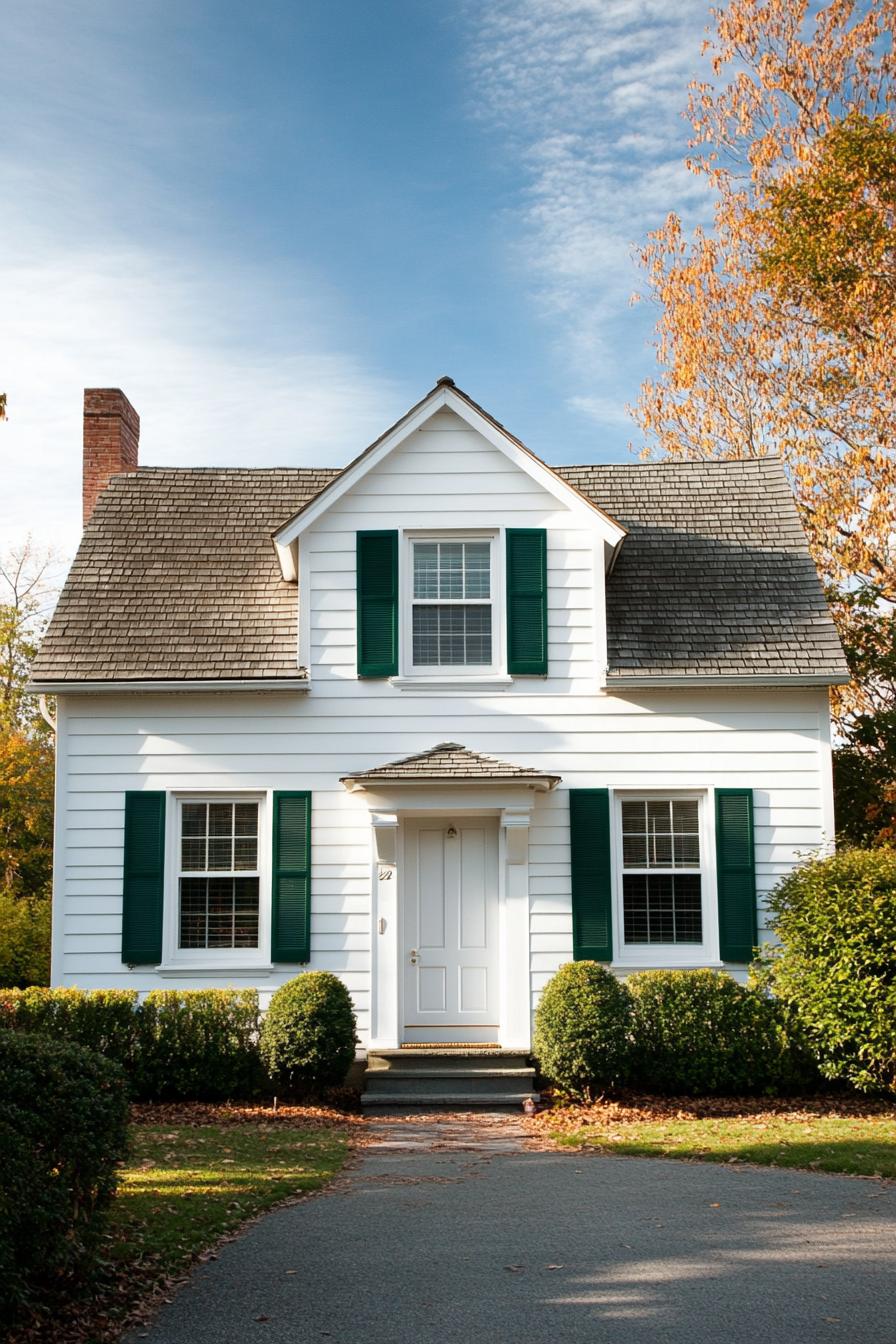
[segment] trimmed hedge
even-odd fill
[[[87,1278],[95,1263],[105,1220],[105,1211],[115,1189],[118,1162],[125,1156],[128,1100],[124,1075],[117,1065],[80,1046],[25,1032],[0,1032],[0,1261],[0,1318],[10,1321],[26,1308],[46,1302],[51,1295]]]
[[[542,992],[535,1016],[534,1051],[543,1075],[563,1092],[579,1098],[590,1097],[595,1090],[620,1081],[626,1072],[632,1006],[630,998],[623,984],[598,962],[583,960],[562,965]]]
[[[723,971],[701,970],[651,970],[632,974],[625,983],[633,1004],[629,1080],[634,1086],[653,1092],[690,1095],[767,1093],[803,1088],[818,1077],[808,1056],[786,1029],[782,1008],[754,987],[743,986]]]
[[[349,993],[340,979],[329,972],[309,971],[294,977],[274,993],[261,1027],[260,1048],[262,1058],[274,1085],[290,1093],[297,1091],[314,1091],[343,1083],[354,1058],[357,1039],[356,1021]]]
[[[135,1098],[147,1100],[218,1100],[256,1096],[265,1083],[258,1051],[259,1013],[256,990],[160,990],[150,992],[141,1004],[134,990],[25,989],[0,991],[0,1025],[69,1041],[95,1050],[123,1067]]]
[[[788,874],[770,895],[771,926],[781,945],[766,949],[762,970],[766,982],[800,1024],[826,1078],[845,1081],[861,1091],[896,1094],[896,848],[859,849],[842,849],[833,856],[809,860]]]
[[[258,995],[254,989],[232,990],[151,990],[139,1007],[139,1046],[133,1074],[136,1092],[139,1098],[157,1100],[217,1100],[252,1097],[262,1089],[264,1079],[258,1052],[259,1018]]]
[[[536,1012],[534,1050],[542,1074],[563,1093],[585,1099],[606,1086],[624,1083],[646,1091],[684,1095],[799,1092],[817,1083],[818,1073],[800,1032],[790,1024],[786,1006],[771,999],[759,986],[743,986],[724,972],[709,969],[638,971],[622,982],[597,962],[583,961],[564,964],[545,988]]]
[[[99,990],[85,991],[75,988],[53,988],[32,987],[22,990],[0,990],[0,1025],[48,1036],[55,1040],[64,1039],[91,1049],[116,1062],[131,1074],[138,1046],[140,1022],[137,1013],[138,993],[131,990]]]

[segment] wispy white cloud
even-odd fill
[[[141,415],[141,461],[177,465],[269,465],[334,464],[348,460],[404,408],[408,395],[387,380],[370,374],[348,353],[320,339],[327,322],[314,311],[322,303],[293,279],[285,294],[246,267],[191,263],[158,251],[120,244],[105,249],[40,247],[26,263],[0,264],[0,288],[5,316],[0,337],[0,380],[9,397],[9,420],[0,425],[0,459],[4,488],[0,495],[0,549],[14,543],[28,530],[71,553],[79,535],[82,389],[85,385],[122,387]],[[276,337],[258,335],[265,323],[276,330]]]
[[[321,280],[291,259],[264,266],[251,259],[251,241],[209,229],[214,207],[184,171],[190,157],[202,163],[225,136],[233,110],[206,107],[191,96],[189,78],[159,87],[139,51],[165,7],[157,0],[135,9],[106,0],[84,0],[73,8],[51,0],[33,0],[10,30],[4,50],[5,117],[0,159],[4,201],[0,222],[0,389],[9,395],[9,420],[0,425],[0,551],[29,532],[71,554],[79,536],[82,390],[86,386],[121,386],[141,415],[141,460],[149,463],[283,465],[347,461],[408,405],[410,391],[365,366],[352,348],[352,311]]]
[[[609,412],[627,378],[624,365],[645,365],[639,354],[649,333],[649,317],[644,311],[625,320],[627,339],[620,340],[620,327],[638,280],[632,249],[675,208],[690,221],[706,215],[709,206],[703,187],[683,166],[688,128],[681,115],[689,81],[700,72],[700,48],[709,15],[707,0],[521,0],[496,0],[470,9],[471,55],[479,114],[490,120],[523,174],[524,184],[515,256],[538,302],[558,332],[559,356],[574,387],[570,401],[607,425],[618,425],[620,417]],[[636,392],[638,375],[629,380],[628,397]]]

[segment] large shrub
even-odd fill
[[[258,1051],[259,1011],[256,989],[230,990],[210,989],[206,990],[154,990],[148,994],[138,1009],[139,1039],[133,1075],[137,1096],[150,1100],[220,1100],[252,1097],[259,1091],[263,1080]]]
[[[787,1032],[782,1010],[757,988],[742,986],[724,971],[702,970],[654,970],[634,973],[627,982],[633,1005],[629,1082],[647,1091],[696,1095],[771,1092],[807,1085],[814,1072],[796,1040]]]
[[[356,1022],[349,994],[341,980],[329,972],[311,971],[299,975],[280,987],[273,995],[261,1027],[260,1046],[262,1059],[275,1086],[290,1092],[298,1090],[314,1090],[342,1083],[354,1059],[356,1037]]]
[[[771,925],[781,945],[766,950],[765,969],[770,987],[801,1023],[825,1078],[845,1080],[860,1090],[896,1093],[896,850],[878,847],[871,850],[845,849],[830,857],[812,859],[790,872],[770,896]]]
[[[126,1152],[127,1090],[120,1067],[81,1047],[24,1032],[0,1031],[0,1318],[8,1322],[27,1304],[40,1302],[76,1278],[83,1281],[94,1263],[103,1229],[105,1209],[115,1189],[117,1165]]]
[[[588,1097],[597,1089],[621,1080],[626,1068],[631,1005],[627,990],[606,968],[593,961],[577,961],[563,965],[544,988],[535,1016],[534,1051],[542,1074],[561,1091],[577,1097]]]

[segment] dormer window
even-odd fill
[[[414,539],[411,543],[412,563],[411,626],[412,666],[414,670],[470,668],[491,669],[494,661],[495,622],[494,617],[493,538]]]

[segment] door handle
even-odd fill
[[[414,948],[410,950],[409,957],[410,963],[415,966],[418,962],[418,950]]]

